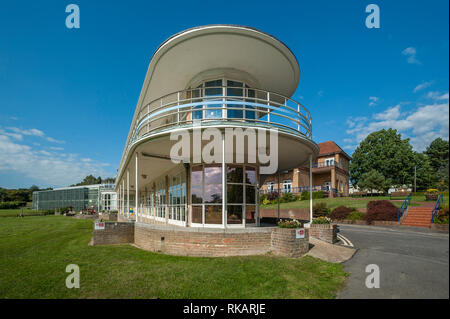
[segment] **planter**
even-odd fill
[[[425,193],[426,202],[427,201],[437,201],[437,200],[439,196],[439,194],[437,193]]]
[[[308,252],[309,248],[309,230],[304,228],[305,234],[304,238],[296,238],[296,228],[273,228],[271,235],[271,251],[276,255],[278,255],[292,258],[296,258],[301,256]]]
[[[329,243],[333,243],[337,242],[337,225],[335,224],[311,224],[309,229],[310,231],[310,236]]]

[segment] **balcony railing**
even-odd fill
[[[205,96],[206,89],[202,88],[190,89],[171,93],[150,102],[139,109],[135,123],[122,158],[123,161],[134,142],[150,134],[170,129],[176,127],[189,127],[200,124],[204,126],[231,123],[249,127],[278,128],[279,130],[302,136],[308,139],[312,139],[312,125],[310,113],[303,105],[289,98],[279,94],[258,89],[226,86],[208,87],[209,92],[223,92],[220,94]],[[227,92],[232,92],[237,95],[227,95]]]
[[[344,168],[340,162],[333,161],[335,162],[328,162],[314,163],[312,166],[312,168],[323,168],[334,167],[338,167],[342,169]]]

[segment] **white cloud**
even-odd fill
[[[346,132],[353,139],[354,143],[358,143],[371,133],[378,130],[391,128],[396,129],[405,137],[407,136],[411,138],[411,143],[414,149],[418,151],[423,151],[434,138],[441,137],[448,140],[449,136],[449,106],[448,99],[446,103],[438,103],[422,106],[418,106],[415,110],[408,112],[402,112],[400,104],[393,107],[389,108],[382,112],[374,114],[371,119],[365,118],[358,118],[360,119],[351,118],[347,120],[348,128]],[[350,140],[346,138],[345,142],[350,145]]]
[[[81,160],[76,154],[65,154],[57,153],[40,149],[34,146],[25,145],[15,141],[12,137],[0,132],[0,171],[4,171],[9,172],[14,171],[39,182],[42,186],[66,186],[78,182],[87,175],[92,174],[98,176],[111,176],[109,172],[105,171],[104,167],[110,165],[106,163],[102,163],[89,159],[89,161]]]
[[[415,48],[413,47],[408,47],[402,51],[402,54],[408,57],[407,60],[408,63],[413,64],[421,64],[421,63],[416,57],[416,53],[417,53]]]
[[[448,92],[443,94],[439,92],[435,91],[429,91],[426,97],[435,100],[448,100],[449,98],[449,94]]]
[[[58,140],[57,140],[51,137],[47,137],[46,140],[50,142],[60,144],[64,144],[65,142],[66,141]]]
[[[389,108],[385,111],[374,115],[374,118],[378,120],[393,120],[397,119],[400,115],[400,105],[395,105],[397,106]]]
[[[431,81],[427,82],[424,82],[416,86],[413,91],[415,93],[421,90],[431,86],[433,82]]]
[[[26,130],[15,127],[7,127],[7,129],[16,133],[25,135],[30,136],[35,136],[42,137],[46,134],[40,130],[36,129],[35,128]]]
[[[369,101],[369,106],[374,106],[378,103],[376,103],[379,99],[379,98],[374,96],[370,96],[369,99],[370,103]]]
[[[50,149],[56,151],[61,151],[65,149],[61,147],[60,147],[50,147]]]

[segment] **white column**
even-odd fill
[[[277,212],[278,210],[277,217],[279,221],[280,219],[280,200],[281,192],[280,177],[280,173],[279,171],[277,176],[278,188],[278,194],[277,199],[278,207]]]
[[[129,169],[127,169],[127,207],[126,205],[127,209],[127,217],[129,217],[129,210],[130,206],[129,199],[129,195],[130,189],[129,191],[130,186],[129,175]]]
[[[226,194],[227,194],[226,189],[226,174],[225,153],[225,134],[223,131],[222,136],[222,219],[223,227],[226,228],[227,226],[227,210],[226,201],[227,203]]]
[[[125,207],[124,203],[125,204],[124,200],[125,198],[124,194],[125,186],[124,179],[122,179],[122,197],[121,202],[122,200],[122,208],[124,216],[125,214],[125,208],[124,205]]]
[[[136,153],[135,162],[135,170],[136,168],[135,175],[135,210],[136,210],[135,214],[136,218],[136,222],[138,222],[139,210],[138,206],[139,194],[138,189],[139,191],[138,180],[138,153]]]
[[[313,207],[312,190],[312,153],[309,157],[309,177],[310,195],[310,223],[312,223],[313,215]]]
[[[120,213],[120,203],[118,199],[120,198],[120,196],[121,188],[119,184],[118,192],[116,194],[116,207],[118,211],[119,215]]]

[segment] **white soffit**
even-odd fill
[[[190,29],[177,34],[165,41],[157,50],[153,56],[146,76],[138,105],[142,106],[153,100],[170,93],[185,89],[190,80],[198,74],[207,70],[225,68],[241,70],[249,74],[257,80],[261,89],[278,93],[290,97],[296,90],[299,80],[300,73],[298,63],[294,55],[287,46],[272,36],[255,29],[241,26],[221,25],[211,25]]]

